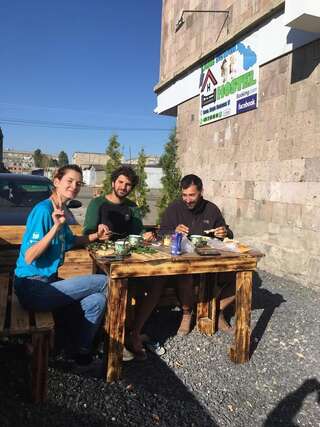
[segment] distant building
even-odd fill
[[[90,168],[83,170],[83,180],[86,185],[91,186],[96,186],[97,184],[97,175],[96,170],[94,166],[91,166]]]
[[[33,152],[25,151],[19,151],[11,149],[4,149],[3,157],[4,163],[8,170],[15,173],[21,173],[26,170],[31,171],[35,166],[33,156]]]
[[[163,176],[163,170],[159,165],[155,165],[153,166],[147,166],[145,167],[145,171],[147,175],[147,184],[150,189],[161,189],[162,187],[161,179]]]
[[[105,166],[105,165],[109,158],[109,156],[104,153],[82,152],[75,152],[72,157],[72,164],[76,164],[84,169],[85,168],[90,168],[92,165],[97,166],[95,165]]]
[[[159,165],[160,157],[161,156],[151,155],[146,155],[146,166],[157,166]],[[130,164],[135,165],[138,163],[138,158],[132,158],[134,159],[127,160],[126,163]]]
[[[72,157],[72,163],[76,164],[82,168],[84,173],[84,181],[86,185],[93,186],[102,186],[103,181],[105,178],[105,166],[108,160],[109,156],[103,153],[81,152],[75,152]],[[154,189],[159,189],[162,187],[161,178],[163,174],[162,169],[159,165],[160,156],[152,155],[147,155],[146,166],[145,170],[147,174],[147,183],[149,188]],[[138,162],[138,158],[127,160],[125,160],[123,164],[135,166]]]
[[[161,179],[163,175],[163,171],[159,164],[160,160],[160,156],[152,155],[146,155],[146,164],[145,171],[147,175],[147,184],[150,189],[161,189],[162,187]],[[138,164],[138,158],[134,158],[126,161],[126,164],[134,166]]]
[[[17,173],[31,172],[36,166],[35,165],[33,156],[34,152],[32,151],[22,151],[11,149],[4,149],[3,154],[3,162],[5,166],[10,172]],[[49,160],[52,159],[58,160],[58,155],[52,154],[43,153]]]

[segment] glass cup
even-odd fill
[[[162,241],[163,245],[168,247],[171,246],[171,235],[169,234],[167,234],[163,236],[163,240]]]
[[[128,253],[130,249],[130,245],[128,241],[124,240],[117,240],[115,243],[115,253],[118,255],[124,255],[128,254]]]
[[[136,247],[140,246],[143,240],[142,236],[140,235],[129,235],[128,238],[129,243],[131,247]]]

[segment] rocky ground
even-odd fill
[[[249,363],[235,366],[226,355],[232,338],[219,333],[212,337],[203,336],[195,330],[186,338],[173,336],[179,317],[179,311],[163,309],[154,315],[149,327],[164,343],[167,353],[160,358],[150,354],[146,362],[126,362],[122,380],[108,385],[98,378],[89,378],[68,373],[56,358],[50,361],[48,401],[42,405],[33,405],[28,400],[25,371],[25,360],[19,343],[14,346],[3,343],[0,350],[0,426],[25,426],[213,426],[320,426],[320,334],[318,308],[320,295],[315,291],[259,271],[255,278],[252,323],[252,356]]]

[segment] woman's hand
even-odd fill
[[[156,239],[155,234],[154,232],[151,231],[143,233],[143,239],[148,242],[152,241]]]
[[[64,211],[61,203],[57,204],[56,203],[53,197],[51,197],[53,208],[52,218],[55,226],[59,228],[66,222],[65,212]]]

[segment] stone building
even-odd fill
[[[202,177],[205,185],[205,196],[220,206],[236,237],[262,250],[267,255],[260,263],[260,267],[275,274],[298,280],[309,286],[320,287],[320,170],[320,2],[316,0],[301,2],[294,0],[202,0],[163,0],[160,71],[159,82],[155,88],[157,95],[156,113],[176,116],[180,166],[183,173],[195,173]]]
[[[22,151],[10,149],[4,149],[3,155],[4,163],[8,170],[14,173],[22,173],[25,171],[30,171],[35,168],[33,156],[33,152],[27,151]]]
[[[99,165],[104,167],[106,163],[108,160],[108,156],[104,153],[82,152],[74,152],[72,158],[72,163],[80,166],[83,168],[88,168],[92,166],[93,165]]]

